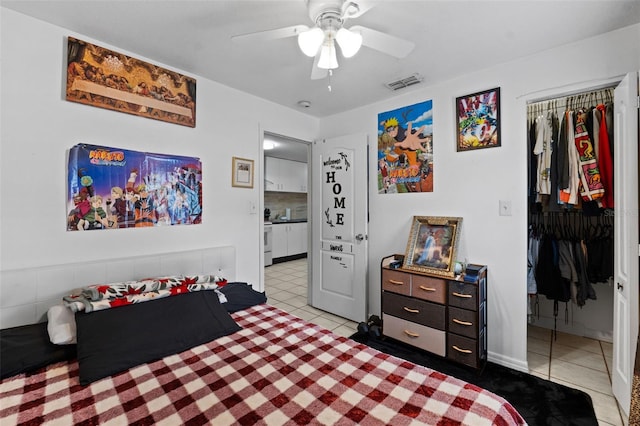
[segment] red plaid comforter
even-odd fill
[[[382,353],[267,305],[259,305],[233,315],[243,330],[192,349],[127,371],[84,387],[78,384],[78,362],[56,364],[30,376],[20,375],[0,382],[0,424],[77,424],[232,425],[358,424],[367,425],[522,425],[525,421],[507,401],[485,390],[440,373]]]

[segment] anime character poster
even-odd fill
[[[148,153],[101,146],[78,144],[69,151],[68,173],[67,230],[72,231],[100,230],[139,227],[163,226],[200,223],[202,214],[202,172],[201,161],[197,158]]]
[[[501,146],[500,133],[500,87],[456,98],[457,122],[457,152],[470,150]]]
[[[433,122],[432,99],[421,103],[378,114],[378,190],[379,194],[386,193],[433,192],[433,133],[432,128]]]

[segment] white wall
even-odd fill
[[[380,313],[380,260],[385,254],[404,253],[412,215],[443,216],[462,216],[463,221],[458,258],[488,265],[488,317],[489,357],[494,361],[519,368],[526,366],[526,293],[527,203],[526,102],[548,96],[565,94],[570,90],[588,89],[605,81],[613,81],[625,73],[640,69],[640,24],[588,40],[561,47],[516,61],[471,73],[461,78],[430,86],[427,74],[425,88],[413,90],[392,100],[364,106],[358,109],[321,120],[320,134],[325,137],[366,132],[370,138],[370,194],[369,253],[370,313]],[[433,99],[434,133],[434,193],[377,194],[376,162],[377,114],[423,101]],[[455,147],[455,97],[494,87],[501,87],[501,147],[458,153]],[[499,199],[512,202],[512,216],[498,216]]]
[[[404,253],[411,215],[463,216],[459,257],[489,265],[489,349],[492,360],[521,368],[526,364],[526,101],[586,88],[640,68],[640,25],[477,72],[458,79],[408,92],[388,101],[370,105],[342,114],[318,120],[193,75],[197,80],[197,125],[196,129],[64,101],[66,37],[70,35],[144,59],[138,55],[2,8],[1,27],[0,234],[0,271],[132,256],[231,244],[237,248],[236,279],[257,284],[261,276],[260,227],[262,206],[258,204],[258,214],[249,215],[248,204],[261,201],[260,141],[262,130],[303,140],[365,132],[370,135],[371,163],[369,244],[370,312],[379,314],[380,258],[390,253]],[[80,142],[138,150],[200,157],[203,164],[204,198],[202,225],[100,232],[66,232],[66,150]],[[433,99],[434,120],[435,190],[430,194],[377,195],[375,150],[378,113],[426,100]],[[499,86],[502,99],[502,147],[462,153],[455,152],[454,97]],[[254,190],[230,187],[231,156],[256,159],[257,170]],[[511,200],[513,217],[498,216],[498,200]],[[3,289],[12,284],[0,281],[0,311],[3,307]]]
[[[73,36],[172,69],[170,65],[160,63],[136,54],[2,8],[1,25],[1,64],[0,237],[0,270],[5,270],[98,260],[108,261],[115,258],[226,245],[235,246],[237,251],[236,279],[260,285],[262,256],[259,230],[262,222],[261,189],[261,131],[265,130],[311,141],[318,131],[319,121],[307,115],[274,104],[180,70],[175,70],[197,79],[197,109],[196,127],[192,128],[66,101],[64,97],[66,78],[66,36]],[[200,157],[203,168],[203,216],[201,225],[130,229],[99,232],[66,232],[66,157],[68,149],[79,142],[143,151]],[[255,159],[256,171],[253,189],[231,188],[231,156]],[[249,214],[249,202],[257,203],[257,214]],[[1,281],[0,291],[12,284]]]

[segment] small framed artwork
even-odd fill
[[[233,157],[232,162],[232,186],[234,187],[253,188],[254,162],[253,160],[235,157]]]
[[[411,270],[449,277],[455,276],[454,270],[458,240],[462,221],[462,217],[444,217],[414,216],[403,262],[403,268]]]
[[[466,151],[492,147],[497,147],[501,146],[500,130],[500,88],[495,88],[456,98],[457,152]]]

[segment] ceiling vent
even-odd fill
[[[396,91],[403,88],[423,82],[423,78],[420,74],[416,73],[412,75],[401,79],[384,84],[386,87],[393,91]]]

